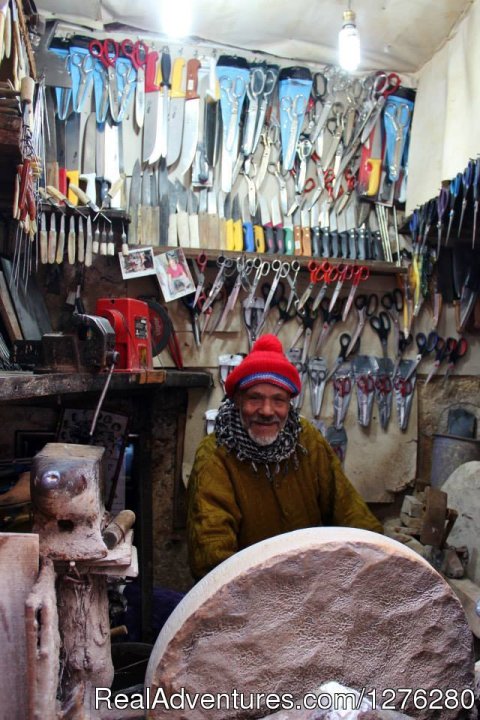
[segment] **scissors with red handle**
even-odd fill
[[[342,315],[342,321],[345,322],[349,312],[355,295],[359,285],[361,281],[366,281],[369,277],[370,272],[368,266],[360,266],[354,265],[353,268],[352,284]]]
[[[108,87],[108,94],[112,118],[115,123],[118,119],[120,109],[116,68],[116,62],[118,58],[120,49],[119,43],[109,37],[103,41],[97,40],[92,40],[89,44],[89,51],[92,56],[102,64],[105,69],[107,77],[105,92]],[[103,106],[103,97],[102,99],[102,108]]]
[[[463,337],[455,341],[455,343],[452,348],[449,355],[449,362],[445,376],[444,383],[449,377],[459,359],[461,359],[466,353],[468,349],[469,344],[466,338]]]
[[[121,53],[130,60],[137,71],[141,68],[145,67],[148,49],[145,43],[141,41],[134,42],[129,39],[124,39],[121,44]]]
[[[197,304],[201,296],[204,292],[205,282],[205,273],[204,273],[207,263],[207,255],[202,252],[197,257],[194,266],[194,270],[196,277],[197,282],[197,286],[195,294],[193,303],[193,307],[197,306]]]
[[[310,260],[307,265],[307,267],[310,273],[310,281],[308,285],[297,304],[296,307],[297,312],[299,312],[303,309],[307,302],[312,292],[315,285],[318,281],[318,273],[323,264],[322,265],[314,260]]]
[[[337,283],[330,302],[329,311],[332,310],[337,300],[344,282],[353,278],[353,265],[341,263],[333,268],[330,274],[330,281]]]

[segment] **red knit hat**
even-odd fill
[[[244,389],[260,383],[268,383],[280,387],[295,396],[301,392],[301,379],[295,366],[288,360],[284,354],[282,345],[276,336],[267,333],[256,341],[251,351],[246,357],[228,376],[225,382],[226,395],[232,397],[236,389]]]

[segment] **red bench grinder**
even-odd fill
[[[115,349],[119,354],[119,358],[115,366],[115,372],[149,370],[153,368],[151,335],[150,328],[149,309],[147,304],[141,300],[130,298],[102,298],[97,300],[96,307],[96,315],[107,318],[115,332]]]

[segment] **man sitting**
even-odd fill
[[[270,537],[298,529],[324,525],[355,527],[380,532],[384,530],[345,475],[339,460],[323,436],[291,406],[291,399],[301,391],[301,381],[297,369],[285,356],[280,341],[274,335],[265,335],[258,339],[249,355],[231,372],[225,383],[227,399],[219,409],[213,433],[202,440],[197,451],[188,490],[188,538],[190,567],[195,578],[199,579],[224,560],[243,548]]]

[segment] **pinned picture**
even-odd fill
[[[155,274],[154,259],[153,251],[152,247],[132,249],[125,255],[118,253],[121,270],[123,279],[130,279]]]
[[[166,303],[172,301],[189,294],[195,291],[195,284],[193,280],[184,254],[182,248],[176,248],[155,256],[155,267],[159,283]]]

